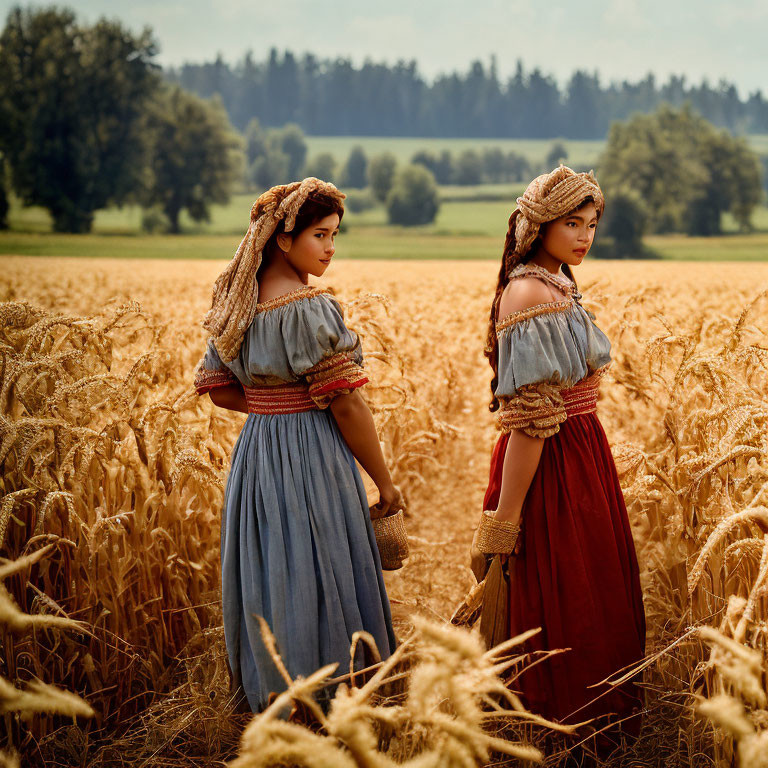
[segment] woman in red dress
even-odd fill
[[[481,578],[494,554],[516,558],[509,593],[509,637],[539,626],[542,630],[527,642],[525,651],[566,649],[523,672],[514,683],[529,710],[569,725],[596,717],[596,728],[612,723],[596,743],[603,756],[618,744],[622,735],[638,735],[641,715],[641,693],[633,680],[619,687],[590,687],[645,656],[645,619],[635,547],[616,470],[604,430],[596,414],[599,380],[610,364],[610,341],[594,323],[594,316],[583,308],[571,268],[580,264],[589,250],[605,203],[595,177],[561,166],[531,182],[510,219],[498,284],[492,307],[486,353],[494,373],[491,410],[498,410],[501,435],[493,453],[483,515],[472,550],[473,569]]]

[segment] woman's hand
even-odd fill
[[[470,548],[470,566],[479,584],[484,579],[490,566],[491,558],[478,550],[473,540],[473,542]]]
[[[382,485],[379,489],[379,493],[380,497],[378,502],[370,508],[371,518],[376,519],[386,516],[399,510],[404,508],[404,504],[402,494],[399,488],[390,482]]]

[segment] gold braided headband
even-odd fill
[[[229,362],[237,356],[246,330],[255,316],[258,297],[258,285],[255,275],[261,263],[263,249],[281,220],[285,220],[284,231],[289,232],[294,228],[296,217],[304,203],[312,194],[320,194],[341,201],[346,197],[332,184],[313,177],[309,177],[300,182],[275,186],[261,195],[252,206],[249,227],[232,260],[215,281],[211,306],[203,321],[203,327],[211,333],[211,339],[222,361]]]

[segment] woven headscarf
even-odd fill
[[[219,276],[214,284],[211,307],[204,318],[203,327],[211,333],[211,338],[222,362],[229,362],[237,356],[245,333],[255,315],[258,298],[258,284],[255,276],[261,263],[263,250],[281,220],[285,221],[284,230],[287,234],[293,230],[297,214],[308,198],[314,196],[328,198],[341,202],[345,197],[333,184],[309,176],[300,182],[276,186],[265,192],[256,200],[251,209],[249,228],[230,263]]]
[[[515,243],[514,255],[509,253],[511,267],[525,255],[538,235],[541,224],[560,218],[576,208],[588,197],[592,196],[599,217],[604,209],[604,196],[592,172],[586,173],[577,173],[568,167],[561,165],[552,172],[539,176],[530,183],[522,196],[516,199],[518,206],[510,221],[510,228],[514,223]]]

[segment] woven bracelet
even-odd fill
[[[475,545],[480,552],[487,555],[504,554],[509,554],[514,550],[521,527],[520,525],[509,521],[496,520],[492,512],[485,510],[475,534]]]

